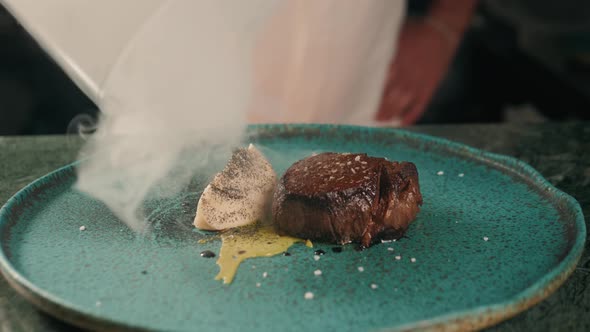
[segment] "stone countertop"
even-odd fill
[[[462,125],[416,126],[408,130],[446,138],[492,152],[513,156],[530,164],[554,185],[577,199],[581,205],[586,221],[590,222],[590,123],[573,123],[522,125]],[[0,203],[3,203],[22,187],[50,171],[74,161],[83,142],[76,137],[56,136],[33,136],[29,137],[0,137]],[[554,331],[558,330],[577,331],[590,331],[590,286],[590,252],[586,249],[577,268],[563,286],[547,299],[523,313],[490,329],[494,331]],[[48,316],[37,310],[23,298],[10,288],[4,279],[0,278],[0,331],[77,331],[79,330]]]

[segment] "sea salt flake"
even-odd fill
[[[357,268],[359,272],[363,272],[364,271],[364,267],[360,266]]]
[[[372,285],[371,283],[370,287],[373,289],[377,289],[378,287],[378,285],[373,283]]]
[[[437,175],[442,176],[440,175],[444,175],[444,171],[440,170],[442,171],[438,171],[437,174]]]
[[[486,236],[484,236],[483,239],[484,241],[488,241],[490,239]]]
[[[415,263],[416,262],[416,258],[413,257],[410,259],[412,263]]]
[[[460,173],[459,175],[458,173],[458,177],[464,177],[465,174],[464,173]]]
[[[309,300],[313,299],[314,298],[314,294],[311,292],[306,292],[304,295],[304,299]]]
[[[314,259],[315,261],[319,261],[320,259],[320,255],[314,255]]]
[[[84,226],[82,226],[78,229],[81,231],[85,231],[86,229],[86,227]]]
[[[397,260],[401,260],[401,256],[400,255],[396,255],[398,256],[395,256],[396,261]]]
[[[394,251],[394,248],[390,247],[388,247],[387,250],[390,251]]]
[[[256,285],[256,287],[261,287],[261,283],[259,282],[257,282]]]
[[[263,272],[262,277],[265,278],[269,275],[268,274],[267,272]]]
[[[322,275],[322,271],[318,269],[319,270],[315,270],[314,273],[315,276],[320,276]]]

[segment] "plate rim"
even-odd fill
[[[556,207],[558,202],[562,202],[571,215],[577,232],[571,248],[565,257],[551,270],[538,279],[531,285],[503,301],[456,311],[434,318],[413,322],[393,328],[394,331],[407,331],[424,330],[428,331],[478,329],[494,325],[526,310],[549,296],[565,282],[574,270],[583,252],[587,232],[583,213],[579,204],[574,197],[556,188],[535,169],[525,162],[514,157],[490,152],[475,148],[465,144],[438,137],[397,128],[373,127],[350,125],[322,124],[258,124],[247,126],[246,137],[260,137],[264,134],[291,133],[302,135],[306,132],[314,132],[345,131],[358,133],[364,131],[369,132],[373,135],[378,134],[419,141],[433,145],[437,148],[453,153],[460,157],[473,160],[479,163],[490,165],[523,181],[545,191],[545,195],[554,198],[549,202]],[[135,326],[82,311],[73,304],[37,286],[26,278],[13,266],[0,244],[0,272],[5,278],[10,286],[39,309],[49,314],[79,327],[104,330],[131,330],[152,331],[148,328]],[[11,212],[32,191],[65,172],[74,172],[76,166],[84,161],[76,161],[43,175],[16,192],[0,209],[0,234],[7,226]]]

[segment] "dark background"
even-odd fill
[[[77,115],[82,113],[96,114],[97,108],[72,82],[61,70],[39,47],[15,20],[0,6],[0,135],[59,134],[65,133],[71,120]]]
[[[539,2],[523,1],[506,2],[497,0],[498,4],[509,3],[503,7],[489,6],[485,1],[481,2],[447,75],[420,122],[429,123],[541,122],[546,121],[585,120],[590,119],[590,29],[580,25],[572,25],[574,15],[579,22],[590,21],[590,5],[567,8],[567,4],[582,1],[560,1],[561,11],[557,12]],[[97,108],[41,49],[13,18],[0,5],[0,135],[20,135],[63,134],[74,128],[82,113],[96,118]],[[530,22],[530,26],[542,28],[523,33],[521,21]],[[410,6],[411,10],[422,11],[426,7],[422,4]],[[516,6],[512,4],[528,2],[530,6]]]

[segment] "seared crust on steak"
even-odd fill
[[[396,239],[402,236],[416,216],[422,203],[417,170],[414,164],[409,162],[391,162],[383,158],[370,157],[365,154],[351,154],[324,153],[298,161],[292,165],[281,178],[274,195],[272,208],[273,218],[279,233],[308,239],[342,244],[355,242],[366,248],[380,239]]]

